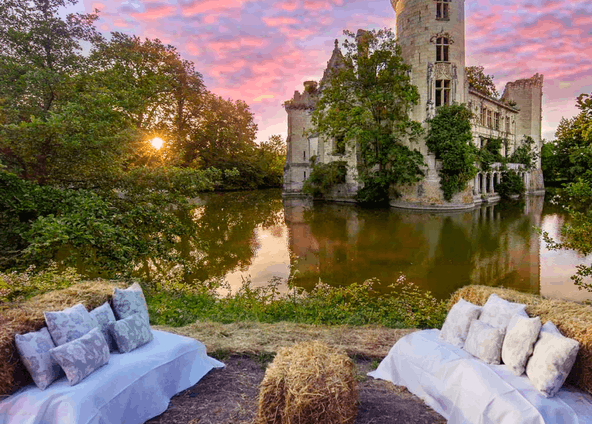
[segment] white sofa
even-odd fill
[[[60,424],[64,423],[89,424],[139,424],[164,412],[168,408],[170,397],[194,385],[213,368],[224,367],[223,363],[207,356],[205,346],[197,340],[153,329],[154,340],[124,355],[116,352],[111,353],[109,363],[94,372],[75,386],[70,386],[65,376],[42,391],[33,384],[21,389],[0,403],[0,424]]]
[[[439,330],[431,329],[412,333],[400,339],[391,349],[389,353],[376,370],[367,374],[373,377],[389,381],[397,385],[405,386],[451,423],[494,424],[541,424],[545,423],[570,424],[592,423],[592,396],[564,386],[555,397],[547,398],[536,390],[526,375],[516,376],[504,365],[488,365],[465,351],[438,338]]]

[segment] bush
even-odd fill
[[[503,170],[501,177],[501,182],[497,185],[496,190],[502,198],[507,199],[514,195],[518,195],[522,196],[525,192],[525,185],[523,180],[521,176],[513,170]]]
[[[347,163],[344,161],[337,161],[326,164],[322,163],[317,164],[313,163],[312,171],[308,179],[304,183],[302,191],[305,193],[310,194],[316,197],[323,196],[335,185],[345,183],[345,180],[347,172]]]

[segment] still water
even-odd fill
[[[564,216],[542,197],[530,197],[520,204],[501,203],[457,213],[423,213],[389,209],[366,209],[347,204],[313,203],[304,199],[282,198],[279,189],[252,192],[208,193],[197,199],[192,218],[196,224],[196,233],[182,238],[176,248],[191,265],[184,270],[187,282],[212,279],[225,279],[235,291],[246,278],[255,286],[266,285],[273,277],[286,281],[290,276],[295,285],[310,289],[320,281],[334,286],[345,285],[376,277],[382,282],[383,291],[403,273],[409,280],[430,291],[438,298],[445,299],[455,290],[467,284],[479,284],[514,288],[521,291],[574,300],[592,299],[592,293],[578,290],[569,279],[578,263],[591,260],[571,251],[549,251],[534,227],[539,227],[558,239]],[[145,265],[138,268],[138,274],[146,278],[155,277],[155,264]]]

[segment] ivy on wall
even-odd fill
[[[429,120],[429,129],[426,144],[430,151],[434,153],[437,159],[442,161],[442,168],[440,172],[440,184],[446,200],[450,201],[453,195],[464,190],[468,182],[479,172],[474,163],[478,160],[479,152],[472,142],[471,119],[472,113],[465,105],[439,106],[435,117]]]
[[[344,161],[336,161],[326,164],[322,163],[316,164],[313,158],[311,158],[312,168],[310,176],[304,183],[302,191],[307,194],[311,194],[315,197],[325,196],[329,190],[336,185],[345,183],[345,180],[347,172],[347,163]]]

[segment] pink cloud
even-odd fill
[[[168,5],[161,5],[153,6],[148,4],[145,11],[140,13],[135,13],[131,15],[136,18],[142,20],[146,20],[151,21],[157,19],[162,18],[173,15],[175,13],[176,7]]]
[[[246,3],[251,0],[196,0],[186,5],[182,5],[183,15],[188,16],[203,13],[210,13],[216,11],[232,9],[239,9]]]
[[[268,26],[273,27],[277,27],[287,25],[291,25],[296,24],[299,22],[297,19],[290,17],[263,17],[262,19],[264,23]]]

